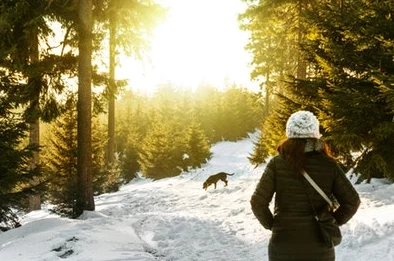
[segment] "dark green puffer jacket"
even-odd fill
[[[320,238],[316,222],[313,217],[313,212],[306,193],[308,193],[313,204],[317,210],[327,206],[326,202],[307,181],[303,182],[303,176],[292,171],[280,155],[270,159],[251,199],[251,206],[254,214],[264,228],[272,230],[268,251],[270,261],[284,261],[288,260],[295,261],[331,261],[335,260],[334,248],[326,248]],[[333,193],[341,206],[334,214],[337,222],[341,225],[346,223],[356,212],[360,203],[359,196],[345,174],[335,161],[321,153],[316,151],[307,153],[307,165],[305,170],[327,195]],[[269,205],[275,193],[274,213],[270,212]]]

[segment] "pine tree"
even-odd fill
[[[146,135],[147,130],[150,124],[150,120],[148,114],[149,102],[146,102],[147,98],[130,91],[126,91],[118,102],[117,120],[118,124],[117,125],[116,135],[117,141],[116,145],[119,158],[123,182],[127,183],[136,177],[138,171],[140,171],[140,166],[138,160],[138,155],[141,148],[141,142]]]
[[[30,160],[33,155],[33,150],[39,149],[26,146],[26,136],[28,128],[21,116],[12,111],[14,108],[7,95],[0,91],[0,170],[0,229],[4,230],[15,227],[20,226],[15,210],[23,210],[24,203],[28,197],[34,193],[39,191],[39,186],[42,182],[38,179],[40,173],[37,165],[34,169],[30,168]],[[40,181],[33,186],[33,180]],[[7,83],[1,81],[2,88]]]
[[[187,170],[191,163],[194,167],[208,159],[205,143],[211,144],[216,141],[223,139],[235,140],[245,137],[247,133],[255,130],[261,116],[261,107],[258,101],[259,97],[255,94],[235,86],[224,92],[219,92],[217,88],[202,86],[194,93],[188,93],[174,88],[168,85],[163,85],[153,96],[141,100],[133,95],[120,100],[119,105],[124,107],[119,118],[118,145],[124,176],[129,174],[131,179],[139,169],[145,176],[151,170],[162,165],[169,170],[169,176],[177,175],[183,170]],[[189,158],[189,149],[198,159],[196,160]],[[194,137],[189,134],[190,128],[196,132]],[[197,148],[202,150],[197,153]],[[166,150],[168,155],[163,155]],[[158,157],[162,157],[159,161]]]
[[[360,180],[365,179],[369,180],[373,177],[385,177],[394,179],[394,167],[391,150],[394,144],[394,124],[392,120],[394,113],[391,100],[393,89],[392,76],[394,72],[394,63],[392,54],[394,34],[392,29],[393,21],[392,15],[394,8],[392,1],[374,1],[354,0],[342,4],[330,1],[324,1],[319,4],[314,11],[308,14],[308,19],[314,27],[304,47],[305,52],[314,70],[314,77],[309,79],[309,82],[300,83],[296,88],[299,92],[299,99],[303,95],[315,100],[315,108],[318,108],[320,121],[324,130],[325,139],[330,143],[336,153],[341,156],[348,165],[355,167],[355,171],[361,174]],[[359,152],[360,156],[352,162],[350,156],[352,152]],[[307,90],[313,85],[313,91]]]
[[[220,93],[217,88],[208,85],[204,85],[200,84],[195,92],[195,106],[194,113],[196,120],[200,123],[203,130],[208,139],[211,144],[219,140],[221,140],[221,136],[216,134],[218,130],[215,130],[215,122],[217,119],[217,114],[219,110],[220,105],[219,101]]]
[[[138,161],[139,159],[139,153],[141,149],[141,142],[143,139],[143,137],[137,128],[132,128],[128,130],[126,142],[124,144],[124,148],[120,154],[120,160],[122,176],[123,182],[126,183],[130,181],[136,177],[138,171],[140,171],[140,166]]]
[[[141,149],[139,153],[139,161],[142,173],[146,178],[158,179],[175,176],[179,175],[182,170],[183,153],[182,144],[177,136],[174,135],[173,129],[165,122],[161,119],[156,119],[151,126],[146,136],[142,142]]]
[[[202,163],[204,163],[209,160],[212,154],[210,151],[210,145],[208,142],[207,138],[201,128],[200,125],[195,122],[193,122],[188,129],[186,134],[185,141],[186,146],[185,153],[183,158],[185,162],[186,167],[196,168],[200,168]]]
[[[5,77],[9,81],[13,82],[6,91],[11,95],[17,96],[16,102],[20,104],[24,111],[24,117],[30,128],[29,141],[32,146],[40,147],[40,121],[49,121],[59,115],[59,107],[56,97],[65,87],[63,75],[74,72],[76,58],[71,53],[58,55],[53,52],[49,38],[55,34],[50,25],[50,21],[54,22],[54,10],[52,5],[53,1],[49,2],[40,0],[15,0],[17,1],[3,0],[0,6],[0,56],[1,69],[7,72],[0,77]],[[29,205],[29,210],[35,210],[41,208],[41,203],[39,195],[32,195]],[[39,150],[33,152],[31,163],[32,168],[39,163]]]
[[[77,217],[76,209],[77,177],[77,112],[76,108],[77,104],[76,98],[76,94],[68,94],[63,113],[51,126],[49,142],[44,151],[46,160],[44,166],[47,166],[46,170],[48,183],[47,186],[47,198],[50,203],[54,205],[54,212],[69,217],[73,218]],[[121,182],[120,171],[115,162],[112,168],[108,169],[105,163],[105,138],[102,134],[105,130],[96,117],[93,119],[92,132],[92,158],[93,166],[92,171],[93,175],[92,179],[94,191],[96,195],[109,192],[117,191]]]
[[[288,75],[302,79],[306,78],[307,69],[303,54],[300,51],[299,45],[303,42],[306,33],[309,27],[303,20],[305,10],[309,9],[314,1],[294,0],[272,0],[256,1],[242,0],[249,5],[244,13],[239,15],[240,29],[250,32],[250,37],[246,49],[250,51],[253,57],[252,62],[253,69],[251,73],[251,77],[260,83],[261,94],[264,99],[265,112],[263,116],[267,117],[275,103],[272,97],[276,93],[281,93],[285,87],[283,84]]]
[[[248,132],[253,132],[257,128],[262,116],[261,112],[261,108],[258,101],[258,96],[254,94],[236,86],[232,86],[219,95],[217,103],[219,105],[214,116],[214,123],[215,135],[217,140],[227,140],[234,141],[245,137]]]
[[[233,112],[236,116],[238,120],[238,130],[234,130],[237,132],[237,140],[246,137],[247,133],[254,132],[258,128],[260,123],[263,118],[263,107],[259,95],[249,91],[247,89],[234,86],[232,88],[235,93],[236,98],[235,103],[234,110],[236,111]]]
[[[107,27],[109,32],[109,78],[107,91],[108,103],[108,141],[107,164],[110,165],[114,162],[115,148],[115,99],[118,93],[118,86],[115,81],[116,55],[122,49],[127,55],[139,58],[147,48],[149,42],[149,38],[157,25],[164,17],[165,13],[165,9],[159,5],[151,1],[141,0],[106,0],[99,6],[103,8],[105,28]]]
[[[183,169],[183,163],[182,156],[184,152],[184,143],[182,139],[183,126],[181,124],[179,111],[177,107],[179,102],[178,95],[175,89],[168,85],[162,85],[150,102],[155,105],[149,114],[150,123],[149,128],[142,142],[139,154],[139,161],[142,172],[144,176],[155,179],[174,176],[178,175]]]
[[[122,177],[121,172],[120,161],[117,155],[111,165],[106,164],[106,136],[102,134],[106,132],[106,127],[100,120],[97,114],[92,119],[92,161],[93,165],[92,169],[93,179],[93,187],[95,195],[99,195],[103,193],[108,193],[117,191],[122,183]]]
[[[60,118],[56,120],[55,124],[51,128],[50,134],[51,132],[50,142],[45,150],[47,162],[43,165],[47,166],[47,176],[48,182],[47,186],[48,196],[48,201],[55,205],[54,211],[62,215],[75,218],[76,216],[76,208],[75,208],[77,188],[77,122],[76,99],[75,95],[70,95],[67,100],[64,112]]]
[[[277,94],[274,100],[275,101],[274,105],[271,109],[271,112],[269,116],[262,120],[260,130],[260,134],[258,140],[254,143],[254,147],[253,151],[248,158],[252,164],[258,165],[265,162],[266,158],[277,153],[277,147],[280,141],[286,138],[285,134],[285,130],[286,122],[289,116],[294,112],[299,109],[304,109],[311,110],[311,107],[308,107],[308,104],[303,104],[302,101],[297,101],[295,97],[283,92],[281,95]]]
[[[252,52],[253,58],[252,64],[253,68],[251,75],[252,78],[261,82],[261,90],[264,101],[264,116],[260,124],[261,130],[259,140],[255,142],[255,147],[249,158],[253,164],[258,164],[264,162],[266,157],[276,153],[276,147],[279,141],[284,138],[284,129],[286,120],[291,113],[299,109],[308,108],[304,101],[300,99],[294,100],[293,87],[287,84],[290,78],[300,80],[304,80],[308,75],[310,70],[305,60],[305,54],[301,52],[300,46],[305,40],[305,35],[309,32],[310,28],[308,23],[305,19],[305,12],[313,7],[314,1],[293,0],[289,1],[277,0],[251,1],[243,0],[248,3],[248,7],[244,13],[239,16],[240,24],[241,29],[249,31],[251,35],[246,48]]]

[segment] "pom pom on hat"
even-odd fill
[[[292,114],[289,118],[286,125],[286,134],[287,138],[315,138],[320,139],[321,135],[319,131],[319,121],[312,112],[306,111],[299,111]]]

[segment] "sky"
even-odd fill
[[[166,20],[158,26],[153,36],[151,52],[141,61],[135,61],[131,58],[122,57],[120,63],[121,67],[117,69],[117,76],[129,78],[131,86],[138,89],[151,89],[157,85],[170,83],[174,85],[194,89],[199,83],[208,83],[216,86],[220,86],[235,84],[257,90],[257,83],[250,81],[251,66],[250,68],[251,55],[244,48],[248,40],[248,33],[239,29],[237,17],[247,6],[239,0],[156,0],[168,9],[168,15]]]
[[[32,212],[20,218],[23,226],[0,234],[0,261],[54,261],[58,260],[81,261],[253,261],[268,260],[267,247],[270,236],[270,231],[263,229],[252,213],[249,200],[265,167],[265,163],[255,168],[248,162],[247,157],[253,150],[253,143],[258,138],[255,133],[237,142],[223,141],[215,144],[211,149],[213,156],[202,168],[184,172],[180,176],[153,181],[141,177],[121,187],[120,191],[95,197],[96,211],[86,212],[78,219],[72,220],[58,217],[48,211],[49,206],[44,205],[42,210]],[[345,225],[341,227],[343,238],[342,242],[336,249],[336,261],[394,261],[394,185],[384,179],[373,179],[370,184],[361,184],[355,185],[362,202],[356,215]],[[201,186],[208,176],[221,171],[236,174],[229,177],[227,188],[219,181],[215,190],[211,185],[206,192]],[[348,176],[353,184],[356,178],[353,173],[349,171]]]

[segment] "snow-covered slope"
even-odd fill
[[[0,234],[0,261],[37,261],[72,260],[85,261],[114,260],[143,261],[147,260],[218,261],[254,261],[267,260],[267,248],[270,232],[263,229],[253,215],[250,209],[249,199],[264,168],[264,164],[254,169],[246,159],[253,148],[253,136],[237,142],[221,142],[212,147],[213,157],[203,168],[185,173],[177,177],[159,180],[154,182],[144,179],[135,180],[123,187],[119,192],[101,195],[96,198],[96,212],[86,212],[79,220],[70,220],[51,215],[45,210],[33,212],[24,217],[22,227]],[[344,237],[341,245],[336,248],[337,260],[356,261],[394,260],[394,185],[382,180],[373,180],[372,184],[363,184],[355,186],[362,198],[362,204],[358,212],[352,220],[342,228]],[[236,173],[228,178],[230,184],[226,188],[220,180],[215,191],[212,186],[206,191],[202,189],[202,184],[208,176],[221,171]]]

